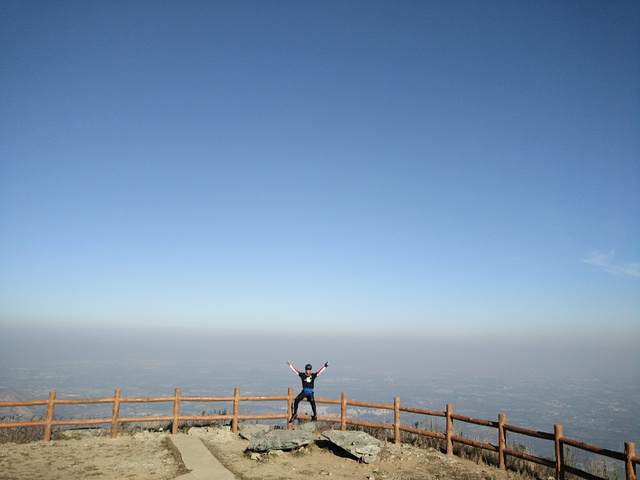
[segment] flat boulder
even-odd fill
[[[314,422],[304,422],[306,423],[301,423],[295,426],[294,425],[294,430],[301,430],[306,431],[315,432],[316,428],[316,423]]]
[[[251,439],[247,450],[255,452],[267,452],[271,450],[292,450],[310,444],[314,442],[314,433],[302,430],[273,430],[263,434],[254,436]]]
[[[330,442],[348,452],[364,463],[369,463],[379,460],[378,455],[381,451],[384,445],[384,441],[379,440],[363,432],[355,431],[346,431],[328,430],[322,434]]]
[[[242,424],[238,426],[239,431],[239,435],[243,438],[250,441],[255,438],[263,435],[267,433],[270,429],[270,425],[258,424]]]

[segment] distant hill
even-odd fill
[[[44,406],[38,406],[34,407],[0,407],[0,421],[8,421],[19,418],[22,419],[30,419],[37,416],[43,416]],[[28,393],[17,389],[4,388],[0,388],[0,402],[27,401],[34,400],[34,397]]]

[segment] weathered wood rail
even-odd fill
[[[443,440],[447,455],[454,455],[453,442],[495,452],[498,456],[499,469],[506,469],[506,458],[510,456],[555,470],[557,480],[564,480],[566,474],[572,474],[588,480],[607,480],[565,463],[565,445],[623,462],[625,467],[626,480],[636,480],[636,467],[640,462],[640,458],[636,455],[634,442],[625,442],[624,452],[618,452],[598,447],[564,437],[562,425],[556,424],[552,433],[531,430],[507,424],[505,414],[499,414],[497,422],[469,417],[453,413],[453,406],[447,403],[445,411],[430,410],[401,406],[399,397],[394,397],[394,404],[364,402],[349,399],[344,391],[339,399],[315,398],[316,403],[340,405],[340,417],[319,416],[317,420],[330,423],[339,423],[341,430],[346,430],[347,425],[392,430],[395,443],[401,443],[401,433],[406,432]],[[9,422],[0,422],[0,428],[44,427],[44,442],[50,442],[53,427],[109,424],[112,438],[117,436],[119,423],[171,422],[173,434],[177,434],[180,422],[199,421],[230,421],[232,431],[237,432],[239,420],[265,420],[284,419],[289,429],[293,427],[288,420],[291,416],[294,398],[293,389],[289,388],[287,395],[273,396],[241,396],[238,388],[234,389],[234,396],[182,396],[180,388],[176,388],[173,396],[129,398],[122,397],[118,388],[112,397],[94,399],[57,399],[55,391],[50,392],[48,400],[0,402],[0,407],[15,407],[48,406],[45,420]],[[545,458],[508,448],[506,440],[507,432],[538,438],[554,442],[555,458]],[[105,418],[77,419],[54,419],[55,405],[112,404],[112,416]],[[120,417],[120,406],[124,403],[152,403],[157,402],[173,402],[173,415],[132,417]],[[232,414],[204,415],[180,415],[180,409],[183,402],[233,402]],[[455,435],[454,422],[463,422],[497,429],[497,445]],[[348,406],[389,410],[394,412],[394,420],[392,424],[366,421],[348,418]],[[441,432],[403,425],[400,420],[403,412],[445,419],[445,431]],[[239,414],[240,402],[252,402],[287,401],[286,413],[258,414]],[[299,418],[311,418],[307,415],[300,414]]]

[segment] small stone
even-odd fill
[[[252,459],[250,460],[259,461],[261,459],[261,455],[258,453],[252,453],[250,457]]]
[[[326,470],[322,470],[318,473],[321,475],[328,476],[332,474],[328,471]]]
[[[451,457],[441,456],[443,455],[437,455],[437,458],[440,460],[450,463],[455,463],[457,462],[455,458]]]

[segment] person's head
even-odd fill
[[[311,364],[307,364],[305,367],[305,370],[307,374],[310,374],[312,370],[312,366]]]

